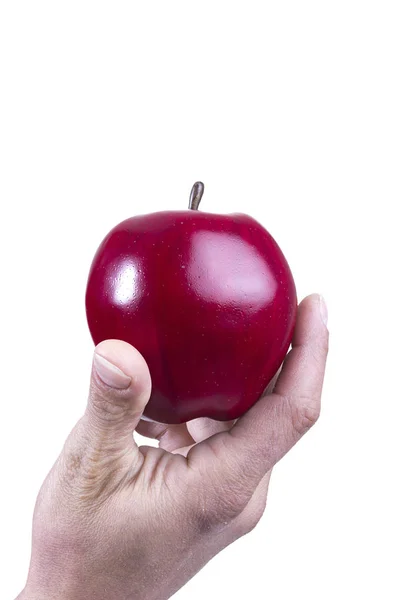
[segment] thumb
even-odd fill
[[[142,355],[133,347],[127,343],[119,340],[106,340],[97,345],[94,352],[89,396],[85,416],[90,436],[101,452],[101,446],[108,455],[112,450],[132,451],[138,455],[139,451],[133,439],[133,432],[139,421],[150,397],[151,389],[151,380],[148,367]]]

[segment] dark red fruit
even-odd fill
[[[294,281],[287,262],[275,241],[258,222],[244,214],[219,215],[199,212],[197,208],[203,192],[202,183],[194,186],[191,197],[191,210],[155,213],[128,219],[113,228],[100,245],[91,266],[86,293],[86,306],[88,323],[95,344],[106,339],[120,339],[130,343],[140,351],[148,363],[152,379],[152,393],[144,415],[153,420],[166,423],[179,423],[203,416],[221,420],[235,419],[243,414],[257,401],[283,361],[293,334],[297,302]]]

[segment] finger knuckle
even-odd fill
[[[136,413],[135,406],[129,393],[124,390],[119,391],[113,390],[103,390],[93,386],[90,392],[90,406],[95,413],[98,420],[100,420],[106,423],[110,422],[117,423]]]
[[[320,415],[320,404],[319,399],[309,396],[301,396],[296,399],[296,402],[292,411],[292,425],[297,434],[301,436],[305,434],[317,421]]]

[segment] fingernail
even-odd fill
[[[325,299],[321,294],[319,297],[320,301],[319,305],[320,307],[321,320],[322,319],[324,325],[327,326],[328,320],[328,311]]]
[[[109,387],[117,389],[127,389],[131,382],[131,377],[127,376],[124,372],[95,351],[94,355],[93,364],[95,369],[100,379]]]

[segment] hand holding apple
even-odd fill
[[[277,381],[274,393],[261,399],[231,427],[230,423],[199,419],[180,425],[165,425],[140,421],[151,392],[150,372],[142,356],[127,343],[116,340],[103,341],[95,350],[89,397],[85,413],[69,436],[59,457],[44,483],[37,500],[33,524],[31,564],[26,587],[17,600],[120,600],[125,597],[143,600],[167,600],[218,552],[254,528],[264,511],[270,471],[275,464],[300,438],[318,418],[328,341],[323,304],[318,296],[311,296],[300,304],[292,347]],[[137,446],[132,433],[140,427],[143,434],[158,437],[161,447]],[[246,577],[245,568],[243,573],[235,573],[235,577]]]
[[[244,214],[220,215],[198,211],[204,185],[198,181],[192,188],[189,210],[160,212],[129,218],[113,228],[100,245],[92,264],[87,284],[86,303],[88,323],[95,344],[107,339],[118,339],[128,342],[140,351],[149,366],[152,379],[152,392],[144,417],[163,423],[180,423],[204,416],[223,421],[235,419],[245,413],[259,398],[283,361],[292,338],[297,304],[294,281],[288,265],[280,249],[272,237],[258,222]]]

